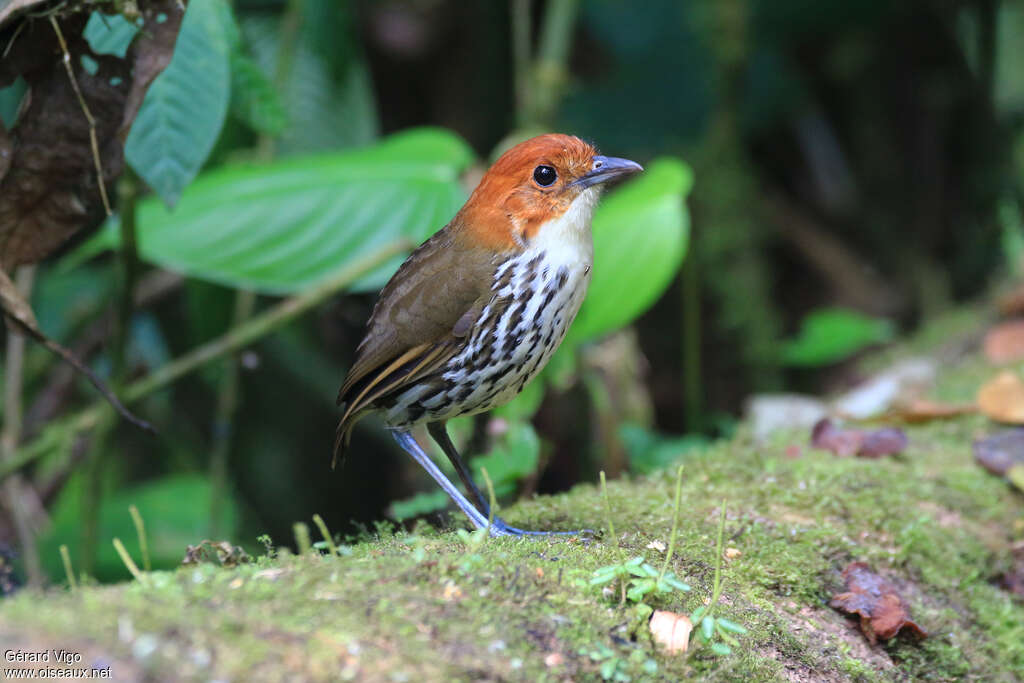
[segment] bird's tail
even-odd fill
[[[344,465],[345,454],[350,442],[352,430],[355,424],[363,415],[363,411],[357,412],[351,412],[344,409],[343,416],[340,420],[336,429],[336,434],[333,447],[333,454],[330,468],[335,469],[339,461]]]

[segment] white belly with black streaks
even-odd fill
[[[590,223],[598,191],[591,189],[582,193],[562,217],[544,224],[521,254],[501,265],[496,273],[491,302],[485,306],[471,330],[465,347],[446,364],[436,381],[420,383],[399,395],[384,417],[391,426],[401,427],[481,412],[508,402],[545,366],[564,338],[583,301],[590,281],[593,251]]]

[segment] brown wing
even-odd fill
[[[367,331],[357,350],[357,356],[339,392],[337,403],[346,407],[339,424],[335,444],[335,459],[347,443],[352,426],[378,398],[410,384],[440,367],[458,351],[461,340],[489,298],[497,261],[493,251],[467,247],[462,244],[453,225],[449,225],[420,246],[403,264],[382,291],[367,326]]]

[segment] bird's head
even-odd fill
[[[463,224],[473,237],[494,248],[511,248],[524,245],[534,238],[545,224],[565,216],[571,211],[583,229],[589,228],[591,214],[602,187],[608,181],[644,170],[639,164],[625,159],[603,156],[591,145],[576,137],[562,134],[546,134],[522,142],[505,152],[489,169],[459,214]]]

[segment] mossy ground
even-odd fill
[[[1010,542],[1024,536],[1024,496],[973,463],[971,441],[994,427],[978,416],[907,427],[910,445],[902,456],[877,460],[838,457],[806,448],[807,432],[779,435],[767,444],[755,444],[744,433],[685,460],[682,521],[671,568],[694,589],[649,601],[653,606],[689,614],[711,595],[720,501],[726,500],[725,545],[740,551],[723,565],[724,589],[718,613],[749,628],[733,655],[719,658],[703,647],[675,658],[658,652],[635,610],[587,583],[594,569],[640,555],[659,565],[663,552],[647,547],[653,540],[667,543],[672,522],[673,473],[613,482],[607,486],[617,538],[488,539],[480,548],[469,549],[456,533],[420,526],[412,533],[386,532],[348,546],[343,557],[281,555],[230,569],[206,565],[150,574],[146,582],[21,594],[0,604],[0,640],[6,648],[66,648],[111,666],[115,679],[400,680],[597,680],[613,671],[632,680],[674,680],[693,676],[724,680],[1019,680],[1024,672],[1024,605],[997,586],[993,579],[1010,564]],[[854,622],[826,605],[841,585],[839,571],[851,560],[864,560],[900,587],[916,621],[931,634],[925,641],[902,637],[871,647]],[[942,335],[931,329],[930,353],[942,357],[937,398],[967,401],[992,370],[965,344],[979,323],[952,319]],[[527,528],[604,528],[607,517],[599,490],[583,484],[567,494],[517,504],[503,511],[508,523]]]

